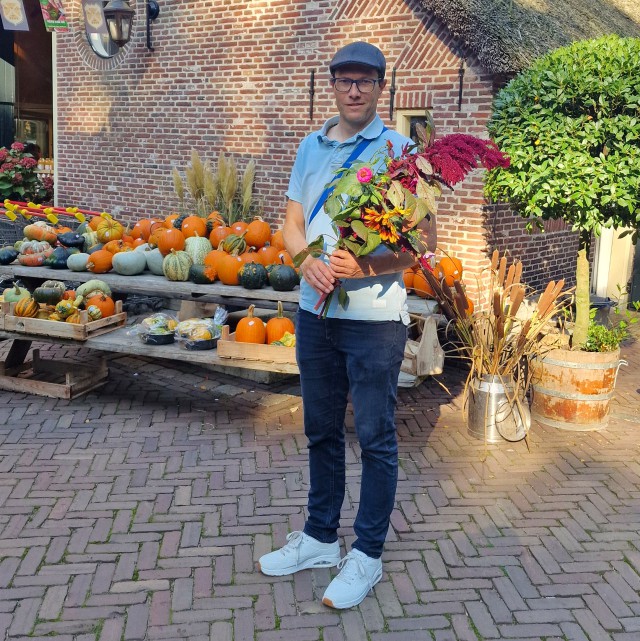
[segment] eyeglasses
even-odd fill
[[[350,78],[342,77],[340,78],[332,78],[331,81],[336,91],[342,93],[348,93],[353,85],[354,83],[360,93],[373,93],[376,84],[380,80],[369,78],[354,80]]]

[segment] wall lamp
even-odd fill
[[[129,42],[131,35],[131,30],[133,18],[135,14],[135,10],[130,6],[128,0],[110,0],[104,8],[104,15],[111,39],[117,46],[122,47]],[[146,5],[146,22],[147,48],[153,50],[151,43],[151,21],[155,20],[158,16],[160,11],[158,2],[154,0],[147,0]]]

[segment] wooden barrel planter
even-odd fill
[[[602,353],[554,349],[541,358],[531,360],[532,388],[533,392],[531,410],[532,418],[546,425],[562,429],[577,431],[587,431],[603,429],[608,425],[610,401],[613,396],[616,378],[620,363],[620,350]]]

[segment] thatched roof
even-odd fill
[[[478,58],[482,65],[491,71],[499,73],[515,73],[526,67],[535,59],[552,50],[578,40],[595,38],[608,34],[640,38],[640,0],[421,0],[422,6],[433,11],[449,28]]]

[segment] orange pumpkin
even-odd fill
[[[280,263],[278,255],[280,250],[268,243],[262,247],[255,252],[257,261],[266,266],[273,264]]]
[[[266,326],[266,340],[267,344],[270,344],[281,339],[287,331],[288,332],[293,334],[295,331],[295,327],[293,321],[287,317],[283,315],[283,309],[282,302],[278,300],[277,313],[278,315],[268,320]]]
[[[100,249],[90,254],[89,260],[86,265],[87,270],[94,273],[106,273],[112,269],[113,254],[109,251],[105,249]]]
[[[225,253],[218,261],[217,265],[218,277],[223,284],[230,285],[239,285],[239,280],[238,273],[240,268],[246,263],[242,256],[227,254]]]
[[[159,222],[155,222],[151,224],[149,237],[148,237],[147,241],[151,247],[157,247],[158,239],[162,233],[168,229],[163,223]]]
[[[235,234],[239,236],[246,232],[249,224],[244,221],[237,221],[231,225],[230,224],[231,233]]]
[[[182,251],[185,246],[185,236],[181,231],[175,228],[166,229],[157,236],[157,247],[164,256],[168,255],[172,250],[177,251]]]
[[[277,258],[277,262],[294,267],[293,261],[290,255],[286,249],[282,249],[278,251]]]
[[[133,239],[143,239],[145,243],[148,241],[151,230],[152,224],[159,221],[151,219],[141,219],[136,222],[131,230],[130,234]]]
[[[112,240],[118,240],[122,238],[124,234],[124,227],[118,222],[113,219],[104,219],[97,225],[96,231],[99,242],[106,243]]]
[[[88,225],[91,230],[93,231],[97,231],[97,228],[100,223],[104,220],[101,216],[93,216],[89,221]]]
[[[260,217],[255,217],[254,220],[249,223],[246,230],[245,240],[249,246],[260,248],[264,246],[271,238],[271,229],[269,224]]]
[[[209,236],[209,239],[214,249],[217,249],[222,242],[232,233],[231,228],[224,226],[218,226],[213,229]]]
[[[71,301],[75,300],[76,296],[76,291],[72,289],[68,290],[65,290],[62,297],[63,300],[71,300]]]
[[[175,213],[173,213],[165,217],[165,218],[163,222],[164,227],[169,228],[174,227],[174,222],[178,217],[179,219],[179,215]]]
[[[222,257],[228,254],[222,250],[214,249],[205,256],[204,261],[204,265],[209,267],[213,267],[217,274],[218,268],[218,262]]]
[[[103,318],[113,315],[115,312],[115,304],[114,300],[110,297],[103,294],[97,294],[87,299],[86,304],[87,309],[92,305],[95,305],[101,312]]]
[[[283,233],[282,228],[273,233],[270,242],[270,244],[278,249],[285,249],[283,237]]]
[[[418,296],[423,298],[434,297],[435,293],[426,279],[426,278],[421,271],[415,273],[413,281],[413,288],[415,292]]]
[[[433,274],[440,283],[443,279],[449,287],[453,287],[454,280],[460,280],[463,272],[462,262],[458,259],[452,256],[446,256],[439,260],[434,269]]]
[[[67,226],[62,225],[58,225],[54,228],[57,235],[64,233],[73,232],[74,230]]]
[[[189,216],[183,220],[181,230],[185,238],[194,237],[192,236],[206,237],[207,231],[206,219],[194,215],[193,216]]]
[[[246,317],[241,318],[237,325],[235,335],[237,342],[241,342],[259,344],[264,344],[267,336],[266,327],[264,322],[259,318],[253,316],[255,305],[250,305]]]
[[[108,251],[113,254],[118,253],[122,251],[131,251],[132,247],[124,242],[123,240],[113,240],[104,244],[102,249]]]
[[[225,225],[225,222],[221,215],[218,211],[213,211],[207,216],[206,220],[211,223],[213,228]]]
[[[412,268],[408,268],[404,270],[403,275],[404,284],[406,289],[409,290],[413,289],[415,273]]]

